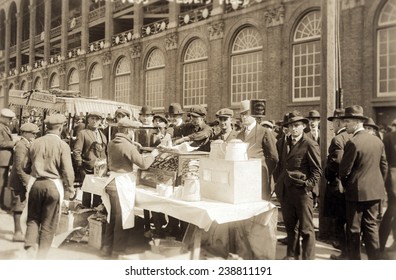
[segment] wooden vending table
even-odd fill
[[[157,193],[155,188],[142,185],[137,185],[135,199],[135,207],[157,212],[160,212],[184,221],[195,226],[195,230],[188,229],[187,233],[193,232],[193,238],[192,259],[199,259],[200,253],[200,247],[202,231],[208,231],[213,223],[222,224],[249,219],[259,215],[265,215],[264,220],[269,220],[272,215],[272,210],[277,207],[268,201],[261,201],[237,204],[231,204],[207,199],[203,198],[201,201],[193,202],[185,201],[173,198],[169,198],[161,196]],[[87,175],[83,183],[82,190],[101,195],[107,178],[94,177],[93,175]]]

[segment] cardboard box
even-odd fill
[[[230,161],[219,159],[202,158],[200,161],[200,180],[201,196],[210,199],[234,204],[258,201],[262,200],[261,159],[252,159],[244,161]]]
[[[102,247],[104,237],[105,229],[105,224],[103,221],[97,220],[94,218],[89,218],[89,233],[88,244],[94,248],[99,249],[99,251]]]

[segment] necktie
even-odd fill
[[[296,142],[297,142],[295,138],[292,138],[291,143],[293,148],[294,145],[295,147]]]

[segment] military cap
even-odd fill
[[[131,120],[131,119],[126,118],[122,118],[117,124],[118,127],[127,128],[138,128],[142,126],[142,124],[140,122]]]
[[[206,115],[207,113],[205,108],[203,106],[199,105],[193,105],[190,109],[188,113],[188,115],[199,117],[207,116]]]
[[[14,112],[11,110],[7,108],[3,108],[3,110],[2,108],[0,114],[2,117],[9,118],[14,118],[16,116]]]
[[[117,114],[122,114],[122,115],[130,117],[130,112],[127,110],[123,108],[118,108],[115,112],[115,116],[119,115]]]
[[[39,132],[39,128],[36,124],[30,123],[26,123],[24,124],[20,127],[20,131],[23,132],[37,133]]]
[[[217,111],[216,116],[219,117],[233,117],[234,113],[233,110],[226,108],[224,108]]]
[[[49,116],[44,120],[45,125],[46,124],[54,125],[59,124],[63,124],[67,121],[65,116],[61,114],[53,114]]]
[[[93,111],[89,113],[88,116],[89,117],[97,117],[101,119],[103,118],[101,113],[100,113],[96,111]]]

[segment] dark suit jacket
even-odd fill
[[[12,156],[14,144],[15,144],[12,138],[11,132],[9,128],[9,127],[2,123],[0,123],[0,166],[3,167],[9,167],[12,163]]]
[[[21,138],[17,143],[14,150],[13,159],[13,164],[8,182],[8,185],[17,192],[21,192],[26,191],[26,187],[29,181],[30,175],[25,172],[25,169],[27,165],[27,162],[30,145],[29,141],[25,138]]]
[[[346,144],[344,150],[344,154],[340,164],[340,175],[345,191],[346,201],[364,201],[379,200],[385,198],[385,192],[384,181],[387,171],[387,164],[383,142],[376,136],[374,136],[363,130],[356,133]]]
[[[284,189],[287,188],[304,187],[307,191],[311,191],[317,194],[318,193],[317,186],[322,174],[320,152],[319,145],[313,140],[303,134],[302,138],[295,145],[291,150],[288,142],[285,138],[281,138],[278,142],[277,145],[280,150],[279,157],[279,162],[274,176],[276,181],[275,190],[277,197],[282,201],[284,197]],[[299,175],[304,184],[303,186],[298,186],[290,180],[288,172],[292,172]]]
[[[388,164],[388,172],[385,184],[388,195],[389,196],[390,196],[394,199],[396,199],[396,131],[384,135],[384,141],[383,139],[385,151]]]
[[[262,165],[265,165],[268,169],[269,178],[273,173],[275,168],[279,160],[278,153],[276,146],[276,139],[273,133],[269,129],[265,128],[257,124],[248,135],[245,140],[245,129],[243,129],[238,133],[237,138],[241,140],[246,143],[249,143],[248,152],[248,158],[255,158],[262,159]]]
[[[73,150],[73,158],[77,166],[83,166],[87,171],[93,172],[94,165],[97,158],[107,158],[106,151],[108,142],[106,137],[103,132],[99,130],[100,135],[103,143],[101,145],[97,143],[94,130],[88,129],[84,129],[79,132]]]

